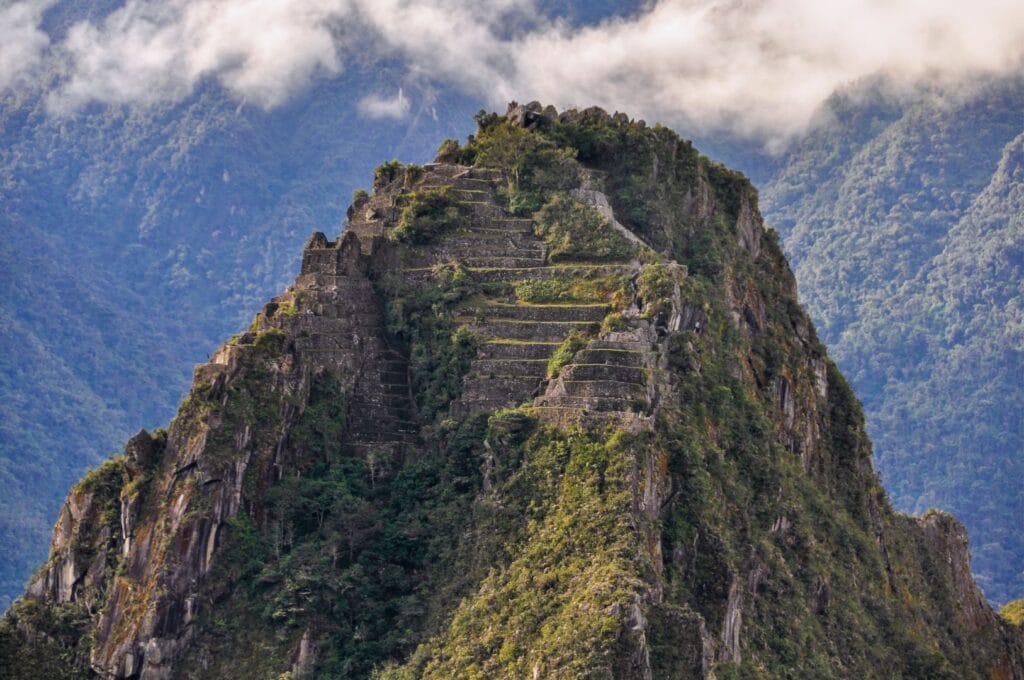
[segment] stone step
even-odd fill
[[[466,172],[460,175],[456,175],[456,178],[480,179],[490,181],[504,181],[505,177],[503,171],[497,168],[474,167],[469,168]]]
[[[563,367],[558,374],[566,381],[612,381],[645,385],[647,380],[647,372],[645,368],[600,364],[589,364],[573,363]]]
[[[575,360],[582,364],[604,364],[616,366],[643,366],[644,353],[640,351],[620,349],[594,348],[593,345],[601,341],[594,341],[576,355]]]
[[[510,257],[506,256],[490,257],[482,256],[465,257],[460,260],[468,267],[473,268],[488,268],[492,267],[511,268],[532,268],[543,266],[546,262],[545,258],[541,257]]]
[[[495,378],[467,378],[464,383],[462,396],[457,408],[453,409],[456,414],[488,410],[512,406],[532,400],[539,389],[542,380],[535,377],[519,377],[508,376]]]
[[[400,455],[406,449],[413,445],[404,442],[372,443],[349,442],[342,445],[342,449],[349,457],[366,459],[374,452],[382,450],[391,451],[393,455]]]
[[[508,376],[544,378],[546,375],[548,359],[474,359],[471,364],[470,371],[471,375],[483,377],[498,376]]]
[[[493,192],[487,182],[481,182],[479,186],[454,185],[449,191],[451,196],[456,199],[465,202],[485,202],[489,203],[493,202]]]
[[[474,280],[483,283],[503,283],[519,281],[538,281],[558,277],[571,277],[584,275],[603,276],[626,273],[630,271],[629,266],[617,265],[575,265],[570,267],[552,266],[525,268],[466,268]]]
[[[589,344],[587,349],[592,350],[615,350],[635,352],[648,352],[653,351],[654,347],[649,342],[639,341],[627,341],[599,339],[593,341]]]
[[[566,396],[590,398],[592,397],[607,398],[646,399],[647,391],[646,385],[629,382],[623,382],[612,380],[563,380],[559,381],[564,388]]]
[[[538,243],[542,243],[533,233],[532,227],[519,227],[498,223],[497,221],[488,219],[473,223],[456,233],[460,235],[465,235],[483,239],[486,238],[499,238],[513,236],[523,238],[532,239]]]
[[[510,341],[506,338],[481,343],[477,348],[477,359],[522,359],[545,360],[549,359],[561,342],[532,342]]]
[[[606,396],[602,397],[560,396],[540,396],[534,402],[535,408],[562,408],[575,409],[592,412],[638,412],[647,408],[647,399],[634,399],[623,397]]]
[[[366,432],[351,436],[346,440],[351,444],[361,444],[366,445],[396,443],[416,443],[418,437],[411,435],[405,435],[396,433],[382,432]]]
[[[489,319],[508,319],[542,321],[575,321],[600,322],[610,310],[610,305],[600,304],[568,305],[552,304],[533,304],[521,303],[517,304],[499,303],[493,303],[464,309],[462,313],[468,316]]]
[[[456,319],[463,322],[473,332],[484,337],[525,340],[537,342],[560,342],[571,332],[575,330],[586,332],[596,330],[596,324],[589,322],[561,321],[493,320],[482,323],[476,323],[474,319],[461,317]]]
[[[449,253],[458,253],[467,255],[486,256],[524,256],[543,257],[545,250],[544,243],[526,234],[518,235],[506,232],[496,233],[487,236],[471,235],[463,230],[446,238],[437,245],[435,249]]]
[[[399,420],[412,420],[414,416],[414,411],[407,395],[399,395],[376,394],[371,397],[366,395],[353,395],[351,409],[352,413],[383,414],[379,417],[387,417]]]
[[[495,221],[506,219],[507,215],[506,211],[500,206],[489,200],[484,200],[460,200],[459,205],[470,214],[471,218],[474,222],[479,222],[480,220]]]
[[[408,375],[405,370],[395,371],[382,370],[380,373],[381,380],[386,383],[408,385]]]
[[[392,432],[406,435],[410,434],[415,435],[419,433],[419,426],[415,423],[411,421],[398,419],[393,417],[372,417],[368,415],[361,415],[352,418],[348,424],[349,432],[353,433],[374,431],[378,430],[386,432]]]

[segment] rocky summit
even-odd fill
[[[382,164],[375,172],[372,192],[357,192],[340,237],[310,236],[297,279],[203,365],[168,429],[136,434],[120,455],[85,476],[69,493],[54,530],[50,557],[0,623],[0,669],[10,678],[753,678],[1024,678],[1024,631],[993,612],[972,581],[966,531],[953,517],[935,510],[916,519],[893,512],[874,471],[859,403],[815,336],[774,232],[763,227],[755,190],[743,176],[708,160],[672,131],[597,109],[562,112],[532,104],[477,117],[478,131],[465,144],[447,139],[430,165]]]

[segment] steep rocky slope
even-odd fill
[[[139,432],[121,455],[86,476],[69,494],[56,527],[50,558],[0,625],[0,664],[11,677],[304,677],[714,677],[1024,678],[1024,635],[994,614],[971,579],[966,532],[952,517],[934,511],[916,519],[893,513],[873,471],[860,407],[799,306],[792,277],[772,232],[763,230],[755,192],[743,177],[709,161],[670,131],[592,109],[562,113],[532,105],[478,118],[479,132],[464,146],[446,141],[435,165],[378,167],[372,195],[356,197],[341,238],[310,237],[297,281],[195,373],[192,389],[167,431]]]
[[[1021,443],[1024,439],[1024,336],[1024,173],[1021,165],[1024,128],[1024,78],[1019,74],[910,94],[883,81],[865,82],[833,96],[820,113],[825,123],[806,135],[760,183],[764,216],[781,234],[804,300],[832,354],[863,400],[880,472],[896,507],[917,514],[934,505],[952,511],[968,525],[975,542],[975,572],[988,598],[998,604],[1019,596],[1024,587],[1024,538],[1017,519],[1024,511],[1018,481],[1024,473]]]

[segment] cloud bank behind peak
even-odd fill
[[[370,64],[384,59],[404,63],[406,84],[428,83],[448,85],[497,107],[509,99],[540,100],[561,107],[595,104],[706,133],[729,132],[777,144],[804,129],[816,108],[833,90],[865,77],[883,73],[896,81],[963,80],[982,74],[1020,70],[1024,61],[1024,4],[1017,0],[978,0],[968,3],[939,0],[758,0],[663,0],[642,4],[632,13],[582,25],[557,18],[530,0],[419,0],[129,0],[101,21],[76,23],[58,43],[38,28],[48,0],[17,0],[0,12],[0,91],[48,83],[47,105],[54,114],[68,114],[91,102],[140,106],[185,98],[204,80],[213,79],[238,98],[267,108],[280,104],[318,78],[338,75],[349,63]],[[366,115],[401,117],[409,109],[406,94],[392,99],[365,92],[361,108]],[[44,70],[51,78],[33,77]]]

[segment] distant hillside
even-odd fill
[[[1012,78],[949,90],[898,96],[876,81],[833,96],[821,112],[824,123],[768,169],[749,163],[763,179],[761,197],[766,220],[781,231],[806,304],[823,338],[863,402],[882,478],[897,507],[915,513],[937,506],[960,515],[971,531],[975,570],[987,596],[1001,603],[1024,594],[1024,537],[1019,520],[1024,513],[1020,484],[1024,471],[1024,183],[1024,78]]]

